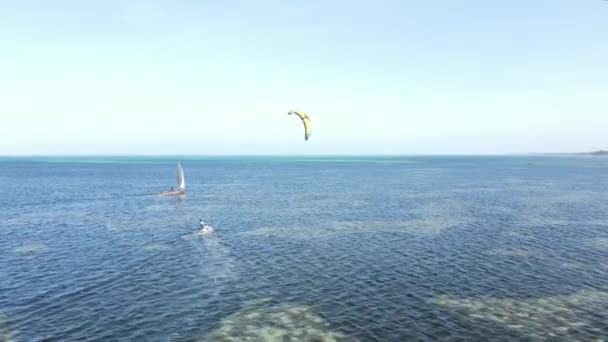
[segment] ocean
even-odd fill
[[[6,157],[0,159],[0,335],[0,341],[406,341],[463,340],[472,341],[595,340],[608,339],[608,158],[585,156],[477,156],[333,157]],[[162,197],[157,193],[176,185],[176,162],[184,167],[187,193],[184,197]],[[215,234],[201,235],[195,231],[201,218],[215,228]]]

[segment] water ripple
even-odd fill
[[[179,341],[277,340],[378,341],[469,340],[599,340],[608,335],[608,243],[608,185],[603,168],[589,167],[587,159],[521,158],[423,157],[402,163],[389,158],[381,162],[255,161],[190,160],[182,163],[190,180],[187,197],[180,199],[151,196],[121,196],[121,191],[130,194],[152,193],[166,186],[161,179],[174,173],[174,165],[162,163],[41,163],[1,162],[0,187],[17,195],[9,200],[0,197],[0,229],[0,340],[34,341],[129,340]],[[199,217],[213,224],[217,234],[203,237],[195,233]],[[83,199],[71,191],[75,186],[88,196]]]

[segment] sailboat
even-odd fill
[[[169,191],[165,191],[160,193],[162,195],[181,195],[185,194],[185,179],[183,169],[179,161],[177,164],[177,183],[178,187],[177,190],[173,190]]]

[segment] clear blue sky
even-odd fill
[[[23,1],[0,2],[0,154],[248,154],[489,153],[573,151],[608,148],[608,1],[596,0],[525,0],[495,1],[480,0],[310,1],[265,0],[251,1],[142,1],[115,0],[93,1]],[[313,136],[305,143],[301,122],[285,113],[292,108],[307,111],[314,121]]]

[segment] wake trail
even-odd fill
[[[207,278],[214,288],[212,298],[217,297],[227,285],[227,283],[238,278],[238,272],[235,266],[235,262],[228,247],[223,242],[220,237],[216,235],[218,233],[203,235],[198,232],[192,233],[183,237],[190,243],[194,252],[194,256],[198,261],[198,266],[201,277]]]
[[[99,197],[88,197],[73,199],[59,199],[51,201],[44,201],[30,202],[26,205],[39,205],[62,204],[67,204],[81,202],[104,201],[115,200],[123,198],[136,197],[145,197],[159,195],[158,193],[136,193],[134,194],[125,194],[109,196]]]

